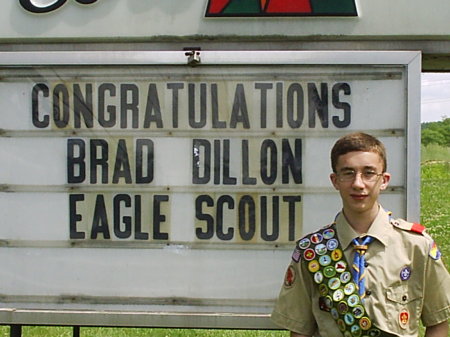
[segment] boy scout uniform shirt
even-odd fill
[[[380,207],[379,213],[366,234],[372,236],[376,239],[370,244],[365,255],[366,265],[366,294],[364,305],[368,316],[372,321],[373,325],[385,332],[398,336],[417,337],[419,332],[419,319],[426,326],[432,326],[447,320],[450,316],[450,275],[439,256],[433,241],[429,236],[404,229],[412,226],[403,220],[392,220],[387,212]],[[330,313],[319,309],[319,298],[318,285],[314,283],[312,276],[301,257],[299,262],[292,261],[286,274],[284,283],[271,317],[274,323],[290,331],[309,336],[334,337],[342,335]],[[341,212],[336,219],[336,232],[348,264],[352,264],[354,252],[351,242],[353,238],[362,237],[348,223]]]

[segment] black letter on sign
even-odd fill
[[[263,141],[260,152],[260,165],[261,177],[263,181],[267,186],[274,183],[277,177],[277,149],[276,145],[274,141],[270,139],[267,139]],[[270,168],[268,171],[269,162],[270,160]]]
[[[255,203],[253,199],[250,195],[245,195],[240,199],[238,208],[239,214],[239,232],[242,239],[247,241],[252,239],[254,237],[256,228]],[[246,225],[247,215],[248,217],[248,232],[246,226]]]
[[[315,128],[315,112],[317,111],[321,124],[323,128],[328,128],[328,88],[327,83],[321,83],[321,94],[320,96],[314,83],[308,83],[308,89],[309,121],[309,128]]]
[[[85,238],[85,234],[86,233],[77,231],[77,222],[81,221],[82,220],[82,216],[76,212],[76,203],[79,201],[83,201],[84,199],[84,194],[70,194],[69,197],[69,220],[70,226],[69,224],[70,232],[70,239],[83,239]]]
[[[120,209],[122,202],[126,208],[131,207],[131,197],[126,194],[119,194],[114,197],[113,202],[113,207],[114,211],[113,222],[114,232],[117,237],[121,239],[125,239],[131,237],[131,229],[132,225],[130,216],[123,216],[122,219],[125,226],[124,230],[121,229],[121,214]]]
[[[207,88],[205,83],[200,84],[200,121],[197,122],[195,119],[196,110],[195,99],[195,94],[196,92],[194,83],[188,83],[188,107],[189,123],[190,127],[195,128],[203,128],[206,124],[206,94],[207,94],[206,90]]]
[[[116,185],[118,183],[120,178],[124,178],[126,184],[131,184],[132,182],[129,159],[126,143],[124,139],[119,139],[117,148],[116,157],[112,182]]]
[[[202,211],[202,204],[205,203],[209,207],[213,207],[214,203],[213,199],[208,195],[201,195],[196,198],[195,204],[196,216],[197,219],[202,221],[202,220],[206,222],[206,231],[202,231],[202,227],[196,227],[196,238],[201,239],[207,240],[212,238],[214,234],[214,220],[212,216],[208,214],[204,214]]]
[[[166,218],[165,215],[161,215],[161,203],[163,202],[167,202],[170,198],[166,195],[155,195],[154,197],[153,208],[153,239],[158,240],[168,240],[169,238],[168,233],[161,232],[160,230],[161,222],[165,222]]]
[[[94,213],[92,226],[91,239],[97,239],[97,234],[102,232],[104,239],[110,239],[110,234],[108,224],[107,214],[105,205],[104,196],[102,195],[97,195]]]
[[[34,126],[38,128],[44,128],[49,126],[49,118],[48,114],[44,115],[43,120],[39,120],[39,93],[42,93],[43,97],[49,97],[49,90],[48,86],[42,83],[39,83],[34,86],[32,90],[32,121]]]
[[[335,108],[344,110],[343,120],[340,120],[338,116],[333,116],[332,120],[334,125],[339,128],[343,128],[349,126],[351,119],[351,107],[349,103],[344,102],[340,102],[339,97],[339,91],[343,91],[345,95],[350,95],[351,93],[350,85],[347,83],[338,83],[333,86],[332,91],[332,101]]]
[[[289,86],[287,96],[287,118],[289,126],[294,129],[301,127],[303,121],[304,115],[304,97],[303,90],[300,84],[294,83]],[[296,102],[294,99],[296,95]],[[296,114],[294,113],[296,109]]]
[[[204,139],[194,139],[193,142],[192,165],[192,169],[193,175],[192,180],[193,184],[206,184],[210,181],[211,165],[211,145],[209,141]],[[204,176],[200,176],[200,169],[203,163]],[[201,148],[205,148],[203,154],[204,158],[202,161],[201,156],[202,152]]]
[[[125,130],[128,126],[128,111],[131,111],[132,115],[132,128],[138,128],[139,124],[139,90],[137,86],[133,84],[121,84],[121,120],[120,127]]]
[[[116,106],[112,105],[106,106],[106,110],[109,116],[109,120],[105,118],[105,92],[109,91],[111,97],[116,97],[116,88],[114,84],[110,83],[104,83],[99,86],[98,91],[98,119],[99,125],[106,128],[108,127],[112,127],[116,124],[116,120],[117,116]]]
[[[234,201],[232,197],[228,195],[224,195],[220,197],[219,198],[217,202],[216,217],[216,227],[217,237],[221,240],[231,240],[233,237],[234,233],[234,229],[230,227],[227,233],[224,233],[223,228],[223,205],[228,202],[229,207],[227,208],[232,209],[234,209]]]
[[[102,139],[95,139],[90,141],[90,184],[97,184],[97,166],[101,166],[102,171],[102,183],[105,184],[108,182],[108,144],[106,140]],[[97,157],[97,148],[101,148],[101,154],[100,158]]]
[[[157,128],[162,128],[163,126],[162,118],[161,113],[161,109],[158,94],[156,85],[153,83],[149,84],[147,99],[147,104],[145,113],[144,124],[144,128],[149,128],[151,123],[155,121]]]
[[[65,85],[59,84],[54,87],[53,93],[53,117],[55,124],[58,128],[63,128],[67,126],[69,122],[70,111],[69,98],[69,93]],[[60,109],[60,108],[62,104],[62,109]],[[61,115],[61,111],[62,110],[62,117]]]
[[[230,128],[236,128],[237,123],[242,123],[243,128],[248,129],[250,128],[250,125],[246,100],[244,88],[243,84],[237,84],[236,88],[235,95],[230,122]]]
[[[93,128],[93,91],[92,84],[85,84],[85,97],[83,97],[79,84],[74,84],[73,88],[74,100],[73,110],[74,114],[74,124],[75,128],[81,128],[81,116],[83,116],[83,119],[87,128]]]
[[[85,179],[86,164],[85,163],[85,142],[81,139],[68,139],[67,144],[67,169],[68,183],[82,183]],[[78,174],[75,173],[75,167],[79,168],[78,169]],[[77,155],[74,153],[77,152]],[[74,150],[77,149],[77,151]]]
[[[282,184],[289,184],[289,169],[296,184],[302,184],[302,140],[297,138],[295,140],[295,156],[292,152],[288,139],[282,139]]]
[[[154,144],[152,140],[148,139],[137,139],[136,144],[136,183],[141,184],[150,183],[153,181],[154,173]],[[144,175],[144,169],[146,169],[146,175]],[[146,158],[146,161],[144,161],[144,153]]]
[[[261,236],[264,241],[274,241],[278,239],[279,235],[279,196],[272,196],[272,223],[273,227],[271,236],[268,233],[268,223],[267,208],[268,210],[267,201],[267,197],[262,195],[260,199],[261,215]]]

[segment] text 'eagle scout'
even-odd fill
[[[237,16],[357,16],[356,6],[354,0],[264,0],[209,0],[206,13],[206,17],[221,17],[226,16],[230,17]]]

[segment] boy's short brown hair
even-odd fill
[[[382,142],[381,142],[375,137],[365,133],[360,132],[356,132],[344,136],[339,139],[334,145],[331,151],[331,163],[332,169],[336,174],[336,167],[339,156],[343,155],[350,152],[358,151],[369,152],[373,152],[379,155],[383,163],[383,173],[386,172],[387,166],[386,150]]]

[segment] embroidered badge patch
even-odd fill
[[[284,286],[288,288],[293,286],[292,285],[294,284],[296,277],[295,268],[294,270],[293,266],[289,266],[286,272],[284,282]]]
[[[435,242],[433,241],[431,245],[430,251],[429,252],[429,256],[435,260],[439,260],[441,256],[441,253],[437,246]]]
[[[405,266],[405,267],[401,269],[400,273],[400,277],[402,281],[408,281],[411,275],[411,268],[409,266]]]

